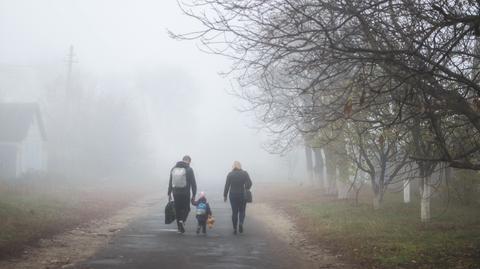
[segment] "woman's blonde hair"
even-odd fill
[[[234,161],[233,166],[232,164],[232,169],[235,170],[235,169],[240,170],[242,169],[241,163],[238,161]]]

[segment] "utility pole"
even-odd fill
[[[73,45],[69,46],[69,50],[66,61],[67,66],[65,94],[64,105],[65,110],[64,111],[65,115],[64,122],[63,146],[64,160],[64,175],[69,179],[72,175],[74,164],[74,158],[72,148],[74,144],[72,129],[72,123],[74,116],[74,110],[73,106],[74,102],[74,98],[72,82],[72,78],[73,64],[76,63],[74,49]]]
[[[68,105],[70,102],[72,97],[72,76],[73,64],[76,63],[73,44],[71,45],[69,49],[69,54],[68,52],[66,63],[67,61],[67,67],[66,86],[65,95]]]

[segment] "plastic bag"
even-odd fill
[[[174,201],[169,201],[165,207],[165,224],[169,224],[173,222],[176,218],[175,208],[174,203]]]

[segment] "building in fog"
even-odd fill
[[[45,171],[46,167],[47,158],[45,142],[46,142],[46,135],[40,110],[38,104],[34,103],[0,103],[0,178],[13,178],[18,177],[26,173],[33,172]]]

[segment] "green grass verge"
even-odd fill
[[[480,268],[480,208],[476,206],[450,206],[445,212],[445,205],[432,204],[432,215],[433,219],[430,224],[425,225],[420,222],[418,201],[407,204],[401,203],[397,197],[388,197],[382,209],[375,212],[369,204],[352,205],[351,202],[333,201],[323,201],[304,203],[298,203],[294,206],[303,218],[304,227],[316,236],[318,240],[327,242],[357,260],[364,261],[369,267],[382,268]]]

